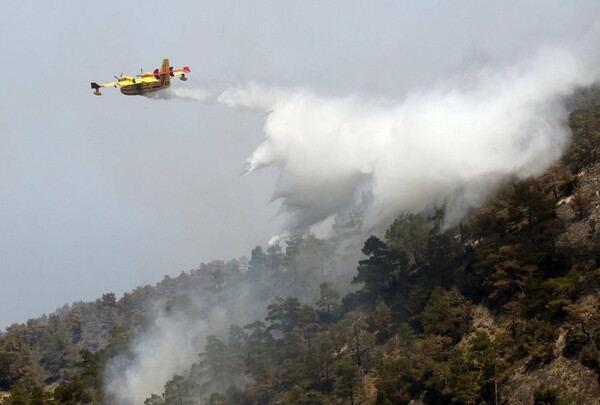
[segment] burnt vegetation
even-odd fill
[[[0,404],[85,404],[114,403],[103,389],[106,363],[117,354],[127,355],[130,342],[148,328],[151,304],[159,302],[165,312],[190,311],[189,295],[200,292],[207,302],[217,305],[243,286],[253,288],[256,301],[266,301],[264,317],[243,325],[232,324],[227,332],[207,337],[204,348],[186,374],[175,375],[146,400],[144,404],[392,404],[423,403],[431,404],[592,403],[600,399],[600,162],[600,111],[598,87],[582,89],[569,100],[571,111],[568,121],[574,140],[562,160],[537,179],[509,180],[486,205],[471,213],[458,228],[443,230],[443,206],[426,214],[405,214],[393,221],[382,238],[371,236],[365,242],[352,281],[355,291],[342,296],[336,280],[327,278],[335,254],[330,242],[310,235],[287,241],[285,247],[255,248],[249,261],[212,262],[173,278],[168,276],[155,286],[140,287],[118,299],[110,292],[94,302],[68,305],[47,316],[10,326],[0,337],[0,390],[5,392]],[[337,224],[338,235],[357,231],[358,213],[346,224]],[[273,298],[272,291],[286,293]]]

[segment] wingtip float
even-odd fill
[[[91,82],[91,88],[95,91],[92,93],[98,96],[102,95],[100,89],[106,87],[113,87],[120,88],[121,93],[125,95],[139,95],[150,92],[156,91],[170,87],[170,81],[171,77],[177,77],[183,81],[187,80],[186,74],[192,72],[188,66],[174,70],[169,64],[169,60],[165,58],[160,69],[156,69],[152,72],[143,72],[135,77],[131,76],[123,76],[115,77],[117,81],[107,83],[99,84],[95,82]]]

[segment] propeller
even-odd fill
[[[114,76],[117,80],[118,82],[120,80],[123,75],[123,73],[121,73],[119,77],[115,76]]]
[[[142,69],[144,68],[140,68],[140,74],[136,75],[138,77],[143,77],[144,70]]]

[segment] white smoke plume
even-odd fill
[[[242,281],[238,279],[234,285],[229,285],[218,294],[214,294],[214,288],[208,291],[198,287],[183,291],[185,287],[171,285],[173,295],[181,298],[175,306],[166,305],[169,299],[155,299],[145,315],[151,324],[142,333],[138,334],[125,353],[110,359],[105,371],[105,390],[116,403],[122,405],[134,405],[141,404],[154,393],[160,395],[164,390],[165,383],[177,375],[187,375],[192,364],[201,361],[199,354],[204,351],[207,336],[215,335],[226,342],[228,329],[233,324],[244,325],[264,317],[267,305],[276,295],[289,296],[289,292],[275,291],[270,281]],[[212,270],[227,271],[223,264],[207,265]],[[197,270],[201,278],[205,270]]]
[[[192,363],[199,360],[199,355],[203,350],[207,336],[226,329],[235,318],[232,313],[228,314],[226,309],[218,306],[212,309],[208,315],[201,319],[198,315],[207,311],[196,297],[196,302],[191,305],[195,308],[188,308],[188,313],[180,312],[168,313],[158,307],[154,310],[151,318],[153,323],[149,330],[132,343],[130,351],[123,355],[113,358],[108,364],[106,372],[106,391],[111,394],[118,404],[128,405],[141,404],[153,393],[161,393],[166,382],[176,375],[186,375]]]
[[[107,377],[106,391],[111,394],[119,404],[142,404],[147,397],[153,392],[162,392],[162,388],[167,381],[177,374],[185,374],[188,370],[190,365],[202,350],[207,328],[206,323],[198,320],[191,321],[183,316],[167,315],[163,313],[157,316],[150,331],[132,345],[132,352],[130,356],[116,357],[108,364],[106,373]],[[188,325],[187,329],[181,326]]]

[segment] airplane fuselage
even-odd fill
[[[144,93],[157,91],[163,89],[170,87],[170,84],[150,83],[142,83],[138,84],[134,84],[133,86],[121,87],[120,90],[122,94],[127,95],[140,95]]]

